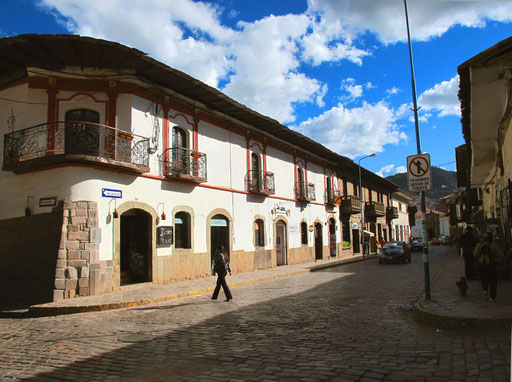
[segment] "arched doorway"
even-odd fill
[[[210,220],[210,255],[211,253],[210,264],[213,260],[213,256],[215,252],[219,245],[223,245],[228,255],[228,261],[230,256],[229,249],[230,251],[230,246],[229,219],[225,216],[221,214],[218,214],[213,216]]]
[[[336,238],[336,224],[335,219],[331,218],[329,221],[329,245],[330,257],[336,257],[337,253]]]
[[[322,238],[323,234],[322,229],[323,231],[322,223],[318,222],[316,223],[315,224],[315,260],[321,260],[323,257],[323,240]]]
[[[120,257],[121,279],[121,285],[133,284],[151,281],[151,261],[152,255],[151,220],[151,215],[140,209],[133,209],[125,211],[120,217]]]
[[[287,233],[286,224],[283,220],[279,220],[276,224],[276,254],[277,266],[286,265],[287,263]]]

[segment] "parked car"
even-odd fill
[[[432,246],[437,245],[441,245],[441,240],[438,238],[432,238],[431,240],[431,244]]]
[[[453,244],[452,240],[449,236],[443,235],[442,235],[437,238],[441,241],[441,244],[446,245],[451,245]]]
[[[411,247],[403,241],[391,241],[385,243],[382,247],[378,255],[378,260],[380,264],[388,262],[411,262]]]
[[[413,239],[411,249],[413,251],[422,251],[424,247],[424,244],[423,239],[419,238],[421,239]]]

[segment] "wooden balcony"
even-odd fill
[[[247,173],[246,178],[248,192],[261,195],[266,195],[266,196],[275,194],[275,188],[274,175],[272,172],[264,171],[254,171],[252,170]]]
[[[297,182],[295,185],[295,196],[298,201],[304,202],[308,202],[316,200],[315,193],[315,189],[314,184],[310,183],[301,182]]]
[[[4,147],[3,170],[15,172],[40,168],[65,163],[89,163],[98,166],[121,169],[137,173],[149,172],[149,139],[129,132],[98,124],[86,122],[73,121],[69,122],[44,123],[21,130],[6,134],[4,138]]]
[[[177,179],[187,181],[193,183],[202,183],[207,181],[207,159],[206,154],[189,149],[180,147],[169,148],[164,151],[162,164],[163,168],[162,169],[164,176],[171,179]]]
[[[399,217],[398,208],[393,206],[390,206],[386,207],[386,219],[389,220],[396,219]]]
[[[346,215],[359,214],[361,211],[361,202],[359,197],[357,196],[352,195],[348,195],[346,196],[342,196],[341,199],[341,213]]]
[[[386,215],[386,210],[384,204],[380,202],[373,201],[371,202],[366,202],[365,207],[365,216],[369,218],[372,217],[382,217]]]

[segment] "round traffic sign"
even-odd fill
[[[422,177],[427,174],[427,173],[429,169],[429,165],[428,161],[425,157],[421,156],[416,156],[418,157],[414,157],[410,160],[409,167],[409,173],[413,176],[418,177]]]

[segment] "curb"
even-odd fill
[[[151,304],[194,295],[207,293],[213,291],[215,287],[208,287],[208,288],[189,291],[170,295],[138,300],[90,305],[68,306],[56,306],[34,305],[30,306],[26,315],[32,317],[37,317],[52,316],[91,312],[96,312],[133,307],[138,306]],[[284,278],[290,277],[344,264],[368,260],[376,257],[376,255],[369,255],[364,257],[351,258],[320,265],[312,266],[302,270],[249,280],[236,282],[228,284],[231,288]]]
[[[413,317],[419,322],[438,328],[453,330],[473,329],[480,330],[511,329],[512,317],[504,318],[474,318],[451,316],[432,312],[423,308],[420,303],[414,303],[414,308]]]

